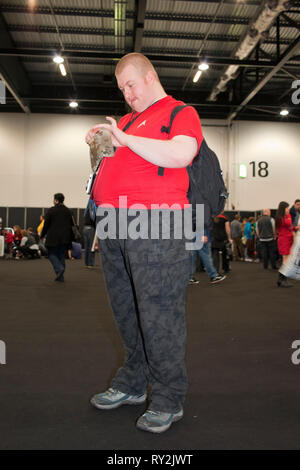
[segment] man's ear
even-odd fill
[[[153,84],[155,82],[156,78],[155,73],[153,71],[149,70],[145,76],[146,80],[147,83],[149,84]]]

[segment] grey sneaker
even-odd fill
[[[211,284],[213,284],[223,281],[226,277],[226,275],[221,275],[219,274],[210,280]]]
[[[136,424],[137,428],[142,430],[147,431],[154,433],[160,433],[164,432],[169,429],[172,423],[180,420],[183,416],[183,411],[182,408],[179,412],[175,413],[168,413],[156,411],[148,410],[138,419]]]
[[[93,396],[90,401],[92,405],[99,409],[114,409],[124,404],[128,404],[135,405],[141,404],[145,402],[147,397],[146,393],[142,395],[136,395],[138,396],[126,394],[113,388],[109,388],[108,390],[102,393]]]

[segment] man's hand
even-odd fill
[[[116,147],[127,147],[135,153],[152,164],[166,168],[183,168],[190,164],[197,151],[197,140],[193,137],[182,135],[177,135],[169,140],[164,140],[154,139],[127,134],[117,127],[116,119],[107,116],[107,119],[112,124],[99,124],[90,129],[86,136],[86,142],[89,144],[97,131],[102,129],[106,129],[110,132],[113,146]]]
[[[94,136],[98,131],[102,129],[106,129],[110,132],[113,146],[116,147],[127,146],[127,135],[121,130],[117,127],[117,123],[115,119],[111,117],[106,117],[106,119],[112,124],[98,124],[92,127],[86,135],[85,140],[87,144],[91,144],[90,143]]]

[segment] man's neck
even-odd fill
[[[167,96],[168,96],[165,92],[164,93],[158,94],[152,99],[151,100],[149,104],[146,108],[139,112],[137,111],[134,111],[139,114],[145,111],[153,105],[159,101]]]
[[[161,91],[157,93],[151,104],[153,104],[158,101],[166,97],[167,97],[167,93],[163,90],[161,90]]]

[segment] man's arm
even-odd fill
[[[277,234],[276,233],[276,227],[274,218],[271,218],[271,222],[272,226],[273,234],[274,239],[276,239]]]
[[[182,135],[178,135],[169,140],[161,140],[134,136],[127,134],[117,127],[116,120],[108,116],[107,118],[112,124],[101,124],[93,127],[86,137],[87,144],[94,134],[99,129],[103,128],[107,129],[111,132],[112,142],[115,147],[125,146],[129,148],[135,153],[151,163],[162,167],[171,168],[182,168],[187,166],[193,159],[197,152],[198,146],[196,138]]]
[[[139,137],[128,135],[127,146],[134,152],[146,160],[155,165],[167,168],[183,168],[190,164],[197,152],[197,139],[187,136],[179,135],[170,140],[161,140]]]
[[[231,222],[227,221],[225,223],[225,228],[228,239],[230,242],[231,243],[232,243],[231,232],[230,227],[230,223]]]
[[[260,237],[259,232],[259,227],[257,222],[256,227],[256,234],[258,238]]]

